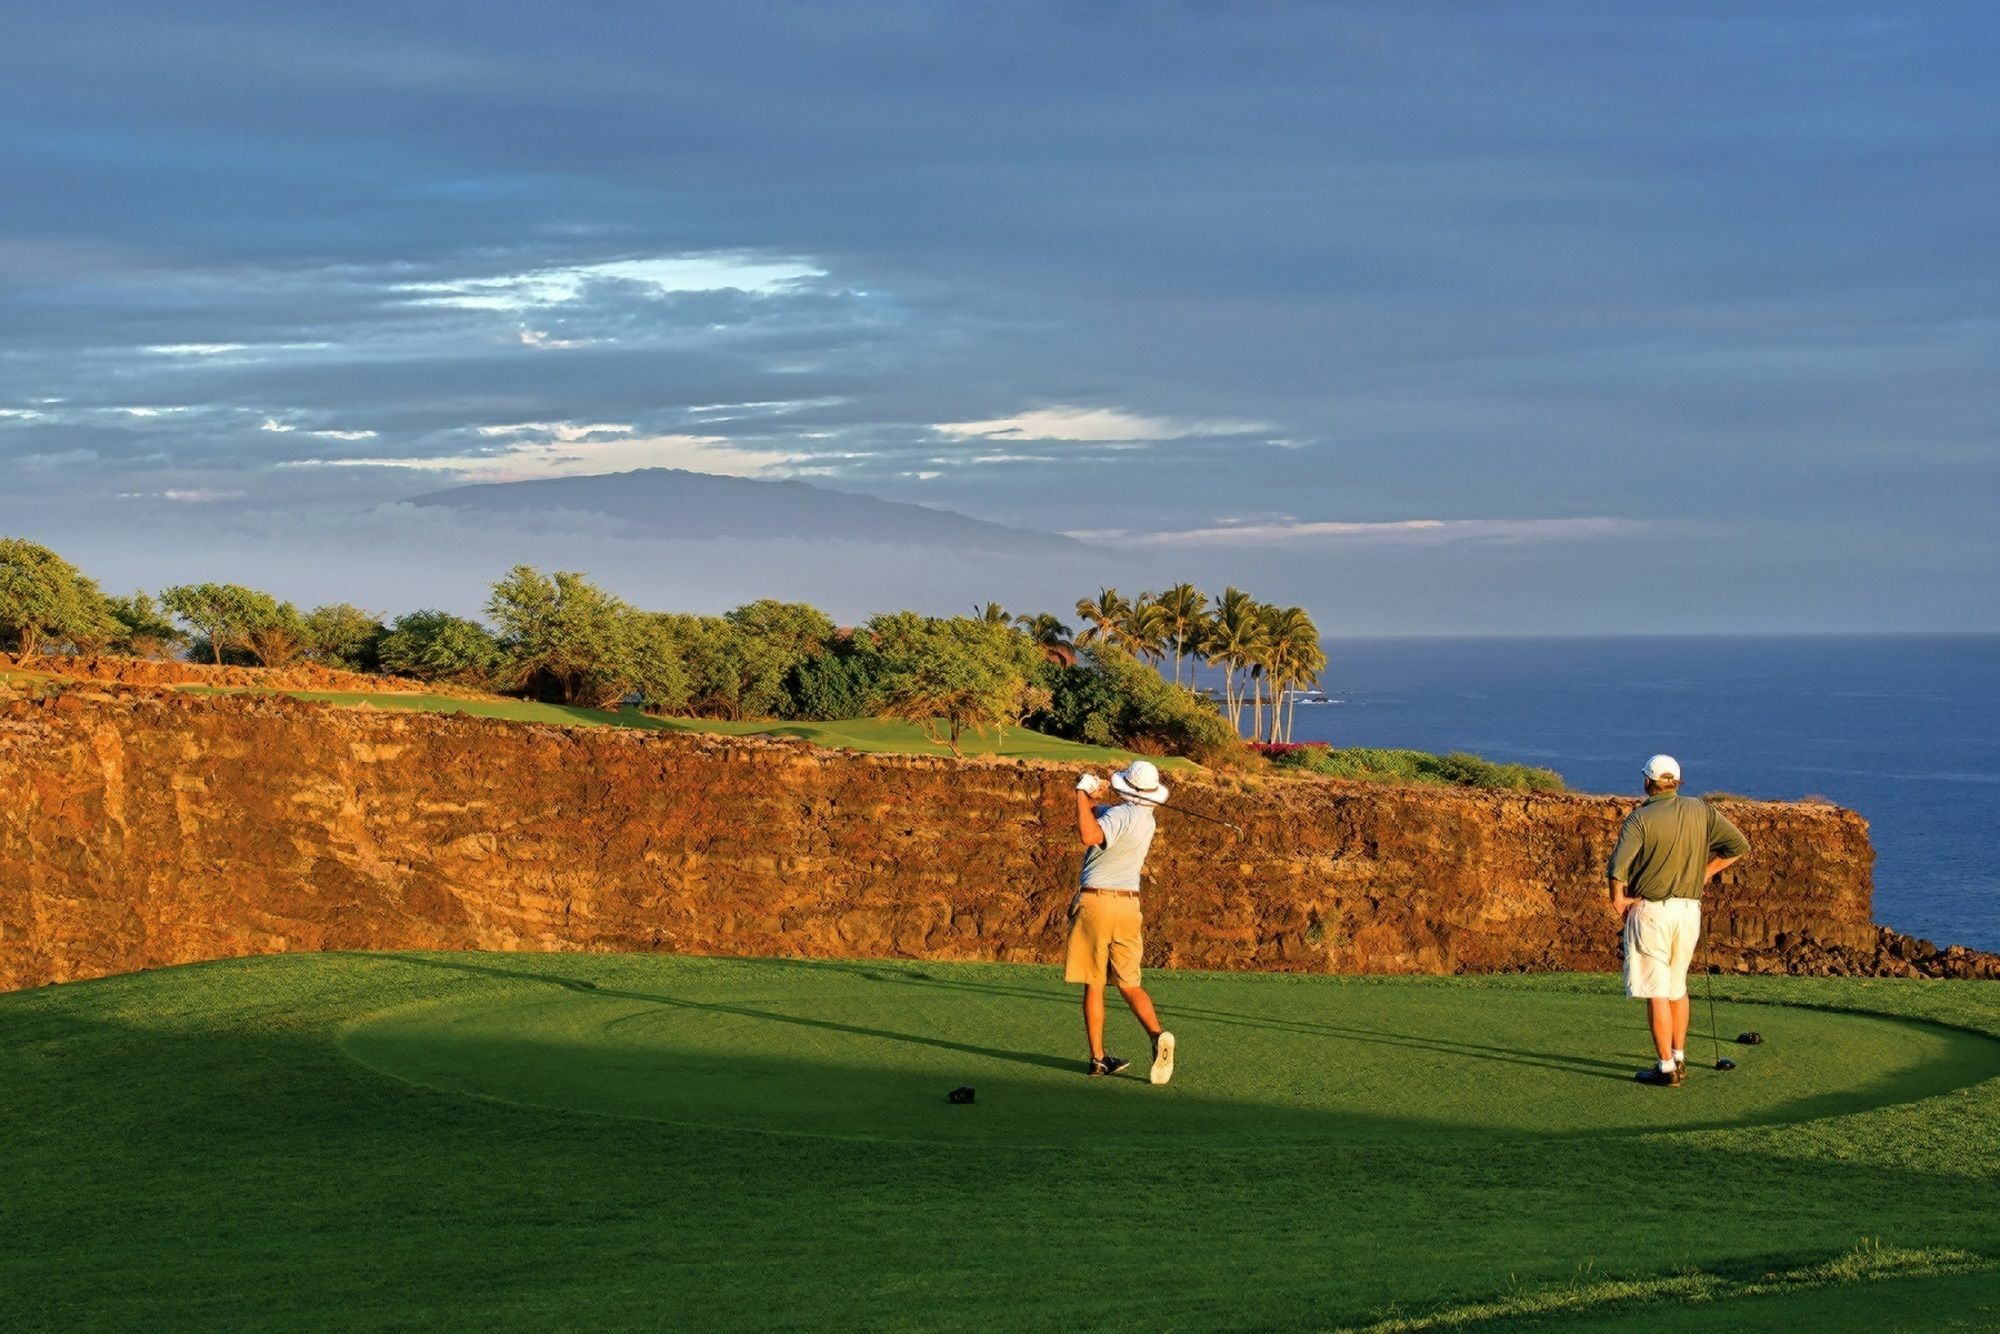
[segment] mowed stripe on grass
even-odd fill
[[[1187,1044],[1174,1086],[1082,1078],[1072,1000],[1048,970],[1002,966],[752,962],[593,955],[328,955],[217,963],[0,996],[0,1122],[11,1189],[0,1193],[0,1299],[20,1326],[595,1327],[1500,1327],[1519,1319],[1613,1323],[1705,1298],[1721,1324],[1786,1324],[1833,1284],[1882,1329],[1927,1282],[1972,1311],[1988,1299],[2000,1228],[1992,1212],[2000,989],[1992,985],[1731,978],[1722,1023],[1766,1032],[1739,1069],[1666,1094],[1628,1084],[1643,1038],[1610,978],[1384,979],[1155,974],[1155,993]],[[944,1090],[967,1079],[982,1089],[974,1107],[948,1107]],[[641,1105],[574,1110],[625,1086]]]

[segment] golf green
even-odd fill
[[[1722,1048],[1740,1068],[1714,1072],[1701,1003],[1687,1085],[1656,1091],[1630,1081],[1647,1048],[1638,1010],[1605,976],[1371,979],[1155,972],[1147,981],[1183,1046],[1173,1083],[1083,1077],[1074,993],[1046,966],[469,953],[291,955],[194,965],[0,995],[0,1325],[17,1329],[1117,1329],[1866,1329],[2000,1328],[2000,983],[1719,977],[1721,1033],[1760,1030],[1764,1045]],[[1137,1026],[1112,1000],[1112,1050],[1143,1057]],[[945,1101],[960,1083],[979,1090],[971,1107]]]
[[[1729,1004],[1726,1040],[1737,1070],[1716,1072],[1704,1010],[1689,1081],[1679,1090],[1635,1090],[1631,1077],[1646,1052],[1640,1009],[1608,985],[1595,994],[1550,995],[1468,980],[1307,978],[1282,975],[1156,974],[1157,1000],[1181,1043],[1177,1078],[1164,1090],[1145,1083],[1143,1060],[1121,1079],[1084,1080],[1076,993],[1049,970],[1002,967],[602,956],[477,961],[434,959],[423,966],[500,984],[370,1017],[346,1032],[344,1050],[370,1068],[433,1088],[524,1104],[735,1130],[1053,1147],[1192,1140],[1224,1148],[1294,1142],[1635,1133],[1802,1120],[1927,1096],[2000,1074],[2000,1042],[1939,1026],[1767,1004]],[[1146,1055],[1145,1038],[1114,998],[1107,1027],[1110,1050]],[[943,1092],[964,1083],[979,1091],[972,1108],[948,1104]],[[1766,1036],[1755,1049],[1732,1041],[1745,1028]]]

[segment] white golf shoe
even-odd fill
[[[1176,1043],[1172,1032],[1162,1031],[1154,1042],[1154,1052],[1148,1080],[1155,1085],[1166,1085],[1173,1075]]]

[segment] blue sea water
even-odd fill
[[[1995,802],[2000,800],[2000,635],[1836,637],[1363,639],[1329,642],[1325,693],[1339,703],[1298,708],[1294,739],[1478,754],[1554,768],[1578,791],[1637,792],[1643,760],[1660,750],[1678,757],[1691,792],[1721,790],[1774,799],[1824,796],[1868,818],[1876,851],[1876,920],[1936,942],[2000,949],[2000,843],[1996,838]]]

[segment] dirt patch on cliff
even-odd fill
[[[17,669],[21,671],[92,682],[156,686],[191,685],[235,689],[305,690],[375,692],[416,692],[467,697],[486,697],[477,692],[406,678],[353,672],[305,662],[282,668],[242,667],[110,655],[73,657],[38,655],[26,658],[0,653],[0,670]]]

